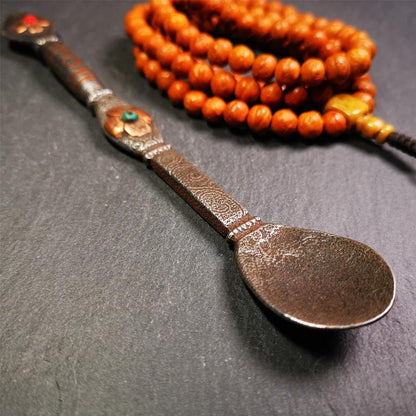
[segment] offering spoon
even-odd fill
[[[28,14],[15,14],[8,17],[3,26],[2,35],[12,41],[21,43],[32,48],[81,102],[87,105],[92,110],[110,141],[141,159],[165,181],[211,225],[230,242],[234,250],[237,263],[246,284],[263,303],[277,314],[291,321],[311,328],[334,329],[348,329],[372,323],[386,314],[391,308],[395,294],[395,282],[392,272],[386,262],[371,248],[357,241],[323,232],[275,224],[265,224],[259,217],[254,217],[213,181],[163,141],[162,137],[151,117],[144,111],[129,104],[115,96],[111,90],[105,88],[87,66],[62,43],[51,22],[46,19]]]

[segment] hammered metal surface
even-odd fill
[[[307,230],[272,224],[267,224],[237,242],[235,253],[237,262],[245,281],[264,304],[287,319],[310,326],[325,328],[346,328],[364,325],[379,319],[391,308],[394,296],[395,286],[393,275],[387,263],[371,248],[353,240],[317,231]]]
[[[150,165],[156,172],[163,179],[224,237],[235,228],[235,226],[245,222],[253,218],[247,213],[249,212],[237,202],[211,179],[200,171],[198,168],[182,156],[173,150],[169,150],[155,156],[150,162]]]

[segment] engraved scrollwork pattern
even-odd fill
[[[168,150],[155,156],[150,163],[151,167],[173,188],[205,219],[221,234],[225,236],[233,229],[233,225],[241,223],[251,218],[247,210],[238,203],[212,180],[179,154],[172,150]]]

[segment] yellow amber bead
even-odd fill
[[[384,143],[384,142],[390,134],[394,132],[395,130],[394,126],[390,125],[391,124],[386,124],[380,131],[377,136],[376,138],[377,142],[381,144]]]
[[[362,126],[360,130],[363,136],[371,139],[375,138],[380,131],[384,127],[385,123],[383,120],[377,117],[371,115]]]
[[[369,112],[369,106],[361,100],[348,94],[340,94],[333,97],[329,100],[325,106],[324,111],[326,112],[332,110],[340,111],[346,116],[349,126],[354,125],[359,117],[363,116]]]
[[[372,116],[371,114],[365,114],[367,115],[359,116],[355,122],[355,129],[359,132],[361,133],[363,129],[365,124],[367,123]]]

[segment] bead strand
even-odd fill
[[[211,123],[225,122],[233,127],[248,126],[255,134],[271,129],[277,136],[287,136],[296,132],[305,139],[312,139],[324,133],[333,136],[343,133],[349,126],[348,118],[341,110],[333,109],[322,115],[316,110],[295,113],[310,103],[318,108],[328,102],[334,94],[348,90],[357,98],[367,103],[369,110],[373,109],[376,90],[368,74],[375,48],[368,35],[338,21],[329,22],[322,18],[316,19],[312,14],[300,14],[291,6],[284,6],[277,2],[268,3],[260,0],[241,1],[194,0],[189,2],[174,0],[152,0],[150,4],[135,6],[126,16],[126,30],[135,44],[134,52],[137,69],[151,82],[155,83],[161,91],[166,93],[173,104],[182,105],[192,115],[202,115]],[[278,51],[292,55],[279,60],[271,53],[263,53],[257,56],[249,46],[237,43],[221,37],[215,38],[205,30],[220,36],[230,32],[235,33],[237,42],[244,39],[254,44],[264,45],[272,51]],[[369,132],[369,128],[356,128],[360,131]]]

